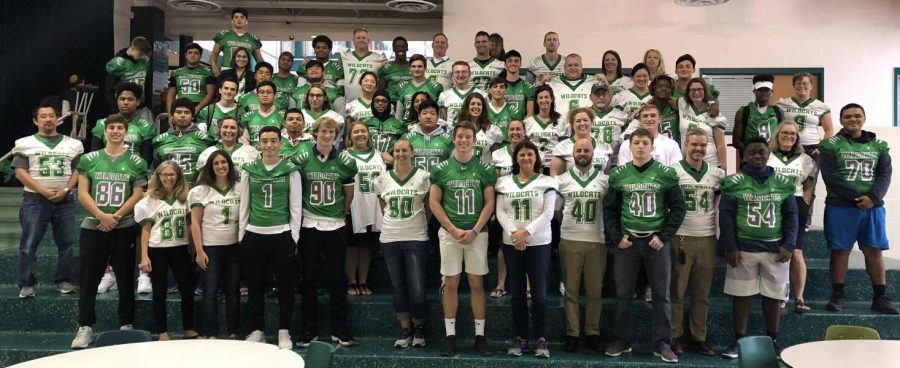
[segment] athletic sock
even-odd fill
[[[874,284],[872,285],[873,291],[873,297],[877,298],[878,297],[886,295],[886,285],[880,285]]]
[[[475,335],[478,336],[484,336],[485,332],[484,333],[485,327],[485,319],[476,319],[474,320],[475,326]]]
[[[455,328],[456,320],[455,318],[449,319],[445,318],[445,325],[446,335],[448,336],[455,335],[456,333]]]
[[[842,283],[833,283],[832,286],[833,294],[843,296],[844,292],[844,284]]]

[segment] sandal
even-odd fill
[[[507,291],[501,288],[497,288],[493,290],[490,295],[493,298],[500,298],[506,295],[507,293]]]
[[[795,301],[795,305],[794,312],[797,314],[802,314],[811,310],[810,306],[805,305],[804,301],[799,299]]]
[[[358,295],[366,296],[370,296],[374,293],[368,288],[366,283],[361,283],[359,284],[358,285]]]
[[[347,294],[351,296],[356,296],[360,295],[360,292],[358,288],[358,284],[352,283],[354,284],[349,284],[347,290]]]

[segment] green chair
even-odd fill
[[[880,335],[877,330],[868,327],[847,325],[832,325],[827,328],[825,336],[825,340],[880,340]]]
[[[311,341],[309,346],[307,349],[307,353],[304,359],[305,367],[310,368],[330,368],[332,363],[332,359],[335,347],[328,343],[320,341]]]
[[[738,367],[743,368],[779,368],[779,365],[774,348],[772,339],[768,336],[747,336],[738,340],[739,354],[738,363]]]
[[[95,343],[95,347],[99,347],[116,345],[143,342],[148,342],[152,340],[151,334],[147,331],[143,330],[113,330],[104,332],[98,337]]]

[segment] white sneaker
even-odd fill
[[[111,291],[117,290],[117,285],[114,273],[112,272],[108,272],[103,275],[98,286],[98,294],[102,294]]]
[[[565,296],[565,286],[563,282],[560,282],[559,287],[559,291],[561,296]]]
[[[131,324],[126,324],[128,325],[124,325],[120,326],[120,330],[124,331],[128,331],[133,330],[133,325]]]
[[[138,282],[137,293],[142,294],[148,294],[152,293],[152,286],[150,278],[146,273],[141,273],[137,280]]]
[[[87,326],[81,326],[78,330],[76,335],[71,344],[71,349],[80,349],[88,347],[92,339],[92,328]]]
[[[251,342],[255,342],[264,343],[265,341],[265,336],[262,330],[254,330],[246,339],[246,341]]]
[[[289,333],[289,330],[285,329],[280,329],[278,332],[278,347],[281,349],[292,349],[293,343],[292,345],[291,337]]]

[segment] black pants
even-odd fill
[[[127,325],[133,323],[135,312],[135,289],[134,282],[135,260],[135,250],[134,243],[136,234],[133,226],[105,232],[97,230],[81,229],[79,252],[79,326],[93,326],[96,321],[95,306],[96,302],[97,288],[108,264],[114,268],[118,289],[118,316],[120,325]]]
[[[278,288],[279,314],[278,329],[289,329],[291,324],[294,301],[293,297],[294,275],[295,243],[289,231],[278,234],[258,234],[247,231],[242,241],[240,247],[241,268],[248,287],[248,303],[251,330],[264,330],[265,326],[264,314],[266,286],[270,268],[274,271]]]
[[[240,247],[236,244],[223,246],[204,246],[204,250],[209,259],[207,270],[203,273],[204,277],[200,278],[205,282],[203,286],[204,336],[217,336],[219,332],[218,317],[218,296],[220,289],[220,283],[224,284],[221,290],[225,297],[226,331],[230,335],[237,335],[240,315],[240,296],[239,289],[240,267]]]
[[[796,240],[796,244],[795,248],[802,250],[803,248],[803,241],[805,234],[804,227],[808,220],[810,216],[811,211],[810,210],[811,205],[807,205],[805,201],[802,196],[796,196],[795,199],[797,204],[798,210],[798,230]]]
[[[168,290],[168,270],[172,271],[181,295],[180,307],[183,330],[193,330],[194,288],[194,280],[193,263],[188,251],[188,244],[173,247],[149,248],[148,253],[152,268],[150,274],[152,289],[152,307],[155,327],[158,333],[168,332],[167,323],[167,311],[166,302]]]
[[[307,332],[317,330],[318,314],[317,289],[319,284],[320,272],[319,268],[321,255],[325,257],[325,269],[322,275],[327,281],[327,285],[330,293],[330,311],[332,322],[332,328],[343,328],[347,327],[346,296],[347,281],[344,269],[348,235],[346,226],[339,229],[330,231],[323,231],[312,228],[302,228],[300,235],[300,252],[303,264],[303,276],[304,282],[301,294],[304,328]]]

